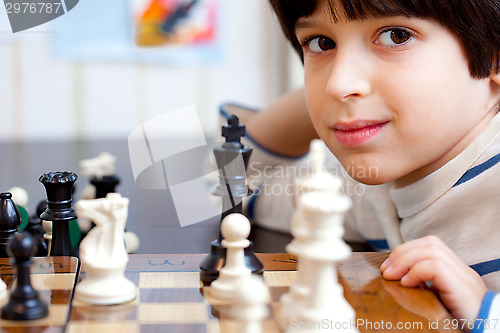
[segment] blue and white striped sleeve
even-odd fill
[[[478,316],[476,320],[475,326],[472,333],[500,333],[500,293],[492,291],[488,291],[484,296],[480,311]]]

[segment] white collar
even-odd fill
[[[397,189],[393,187],[390,190],[390,196],[396,207],[400,218],[407,218],[413,216],[433,203],[448,191],[463,175],[468,170],[469,170],[478,159],[492,144],[500,133],[500,112],[490,122],[484,131],[467,147],[457,156],[440,168],[427,176],[410,185]]]

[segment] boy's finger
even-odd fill
[[[408,287],[414,287],[419,285],[426,281],[433,281],[433,289],[437,291],[441,300],[455,318],[474,319],[480,306],[483,297],[486,292],[486,288],[480,279],[478,281],[475,275],[470,271],[437,259],[429,259],[417,263],[401,280],[402,285]]]
[[[427,246],[415,248],[402,252],[397,256],[395,256],[389,266],[384,268],[383,273],[384,278],[391,280],[397,280],[403,277],[412,267],[420,262],[427,260],[438,260],[452,264],[455,266],[466,266],[457,256],[452,255],[439,244],[432,244]]]
[[[446,253],[451,258],[455,261],[460,260],[451,249],[442,242],[437,236],[432,235],[421,238],[409,241],[402,244],[395,248],[380,268],[383,273],[387,270],[386,269],[394,264],[394,262],[406,254],[414,250],[419,249],[417,250],[424,249],[430,247],[434,248],[441,253]]]

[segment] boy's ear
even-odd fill
[[[492,81],[496,83],[496,84],[500,86],[500,55],[499,53],[498,63],[496,69],[497,67],[498,72],[495,74],[496,73],[492,73],[490,77]]]
[[[496,84],[500,86],[500,70],[499,73],[495,74],[492,74],[490,77],[492,81],[496,83]]]

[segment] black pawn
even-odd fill
[[[1,308],[1,318],[9,320],[31,320],[38,319],[48,316],[48,304],[40,300],[38,291],[31,286],[30,273],[30,266],[32,263],[32,257],[37,251],[35,243],[33,239],[27,232],[18,233],[9,241],[7,249],[11,257],[13,257],[13,262],[16,267],[17,275],[17,281],[16,288],[10,294],[8,303]]]
[[[91,178],[90,183],[95,187],[96,191],[95,199],[105,198],[108,193],[116,193],[115,187],[120,183],[120,179],[114,175],[110,175],[112,176],[94,177]],[[95,225],[92,221],[91,229],[86,232],[82,231],[81,236],[80,242],[85,238],[88,233]]]
[[[29,217],[28,224],[24,230],[30,233],[34,238],[36,242],[37,248],[37,252],[35,256],[40,257],[44,257],[48,255],[48,247],[47,242],[44,237],[45,231],[42,224],[42,220],[40,219],[40,215],[46,210],[47,206],[46,199],[39,202],[36,208],[36,213]]]
[[[113,193],[117,192],[115,190],[116,186],[120,183],[120,179],[116,176],[112,175],[113,176],[104,176],[99,178],[95,177],[91,179],[90,183],[95,186],[96,190],[96,199],[103,198],[105,198],[108,193]]]
[[[7,258],[9,257],[6,249],[8,241],[12,238],[15,233],[19,231],[19,227],[21,224],[21,216],[17,206],[12,199],[12,196],[10,192],[5,192],[0,194],[0,202],[1,206],[0,211],[0,258]]]
[[[219,172],[219,183],[211,193],[222,198],[222,209],[221,222],[228,215],[232,213],[242,213],[242,199],[251,195],[254,192],[247,186],[246,177],[246,172],[252,149],[241,144],[241,139],[245,134],[245,126],[240,124],[238,118],[233,114],[228,120],[228,126],[222,126],[222,135],[226,140],[223,144],[214,148],[214,153]],[[221,245],[222,237],[220,232],[217,240],[212,241],[210,251],[200,264],[200,279],[206,286],[218,278],[220,269],[224,266],[226,257],[226,249]],[[256,256],[253,250],[253,244],[250,242],[250,246],[245,249],[245,265],[255,274],[263,274],[263,263]],[[235,198],[240,198],[236,204]],[[240,156],[243,158],[239,161]]]
[[[76,213],[72,206],[72,196],[73,186],[78,177],[75,173],[69,172],[52,172],[47,174],[42,175],[39,180],[44,185],[47,195],[47,209],[39,216],[43,220],[52,221],[53,239],[52,239],[50,256],[70,256],[74,254],[71,245],[69,227],[69,221],[77,219]]]

